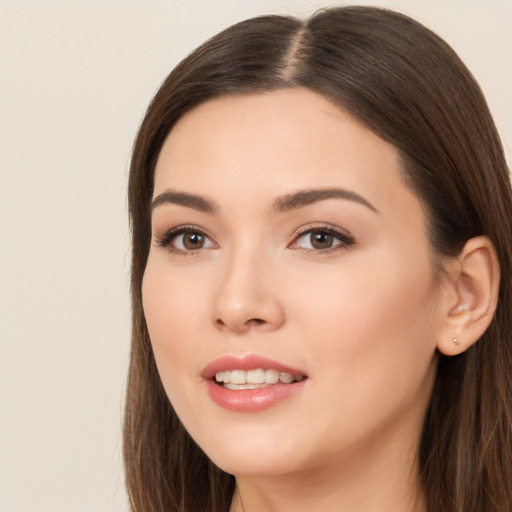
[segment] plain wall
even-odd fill
[[[0,0],[0,512],[127,512],[121,461],[121,415],[129,346],[129,239],[126,209],[126,179],[132,141],[148,101],[170,69],[195,46],[224,27],[249,16],[266,13],[308,14],[326,3],[285,0],[130,0],[32,0]],[[386,6],[410,14],[437,32],[453,46],[473,72],[485,92],[511,161],[512,131],[512,0],[378,0],[357,3]]]

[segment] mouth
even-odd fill
[[[205,381],[208,392],[212,400],[225,409],[240,412],[257,412],[265,409],[276,403],[295,396],[301,392],[309,376],[303,371],[292,368],[276,361],[260,356],[251,354],[240,356],[224,356],[210,363],[201,373],[201,377]]]
[[[234,390],[248,390],[259,389],[279,384],[290,384],[302,381],[306,376],[302,374],[294,374],[282,371],[272,368],[267,369],[263,368],[248,370],[239,369],[219,371],[215,374],[214,379],[217,384],[227,389]]]

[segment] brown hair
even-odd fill
[[[194,443],[182,426],[164,392],[156,368],[141,303],[141,284],[150,245],[150,209],[156,160],[163,143],[176,121],[198,104],[218,96],[299,87],[318,92],[339,105],[401,152],[405,179],[423,203],[428,215],[430,241],[436,255],[456,255],[466,240],[477,235],[488,235],[497,250],[502,277],[497,309],[493,321],[478,343],[458,357],[440,357],[431,403],[425,420],[419,458],[429,512],[502,512],[512,509],[512,267],[512,195],[507,167],[500,141],[481,91],[468,70],[445,42],[420,24],[403,15],[378,8],[348,7],[323,10],[305,21],[288,17],[268,16],[251,19],[228,28],[197,49],[171,72],[150,104],[135,142],[129,182],[129,203],[133,243],[132,282],[133,331],[124,428],[124,453],[128,490],[134,512],[227,512],[234,487],[234,478],[218,469]]]

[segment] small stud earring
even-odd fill
[[[457,338],[453,338],[452,340],[456,347],[459,347],[461,343]]]

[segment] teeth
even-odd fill
[[[279,380],[284,383],[287,384],[288,384],[294,381],[295,380],[293,376],[290,374],[281,372],[279,375]]]
[[[301,376],[295,377],[291,374],[273,369],[256,369],[247,371],[243,370],[220,371],[216,373],[215,380],[219,383],[223,383],[227,389],[253,389],[262,387],[280,382],[285,384],[300,381],[305,377]]]
[[[217,371],[215,378],[217,382],[221,383],[225,382],[225,378],[226,373],[230,373],[229,372],[219,371],[218,373]]]
[[[265,373],[265,383],[270,384],[276,384],[279,380],[279,372],[276,370],[266,370]]]
[[[224,387],[231,390],[250,389],[258,389],[270,386],[266,384],[239,384],[225,383]]]
[[[243,370],[233,370],[235,371],[231,371],[230,383],[234,384],[245,384],[246,382],[246,372]]]
[[[247,384],[261,384],[265,382],[265,371],[262,369],[259,369],[255,370],[251,370],[246,372],[246,376],[245,379]]]

